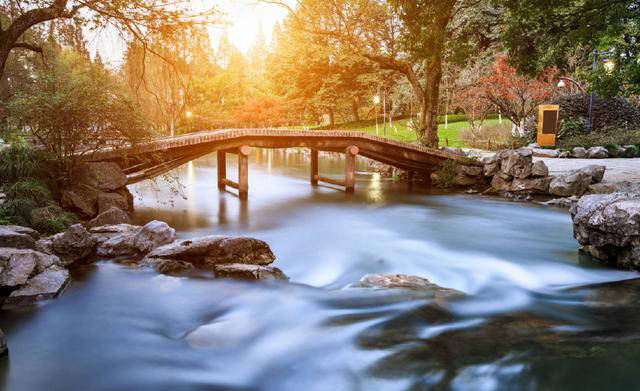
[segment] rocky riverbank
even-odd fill
[[[253,238],[241,237],[209,236],[187,240],[176,240],[175,230],[162,221],[152,221],[141,227],[128,224],[108,225],[88,228],[79,224],[69,227],[65,232],[48,237],[41,238],[39,233],[28,228],[17,226],[0,226],[0,291],[7,294],[2,308],[29,305],[55,297],[61,293],[70,281],[69,268],[97,260],[109,259],[143,267],[151,267],[163,274],[177,274],[193,269],[210,271],[215,278],[237,278],[247,280],[288,279],[282,271],[269,265],[274,262],[275,256],[265,242]]]

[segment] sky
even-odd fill
[[[274,26],[286,16],[287,12],[284,8],[270,4],[260,3],[256,0],[191,0],[194,10],[205,9],[213,5],[224,13],[224,24],[208,27],[212,45],[216,47],[222,34],[226,30],[230,40],[240,51],[247,53],[256,39],[261,28],[268,44],[269,44]],[[105,29],[97,33],[87,31],[88,45],[93,56],[98,51],[104,62],[115,68],[122,64],[122,55],[125,49],[125,44],[114,29]]]

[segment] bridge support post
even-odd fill
[[[248,199],[248,157],[250,153],[250,146],[244,145],[238,149],[238,185],[239,197],[242,199]]]
[[[224,191],[226,188],[226,182],[225,184],[226,176],[226,153],[223,151],[217,151],[217,171],[218,189]]]
[[[319,154],[318,149],[312,147],[311,152],[311,166],[310,181],[313,186],[318,186]]]
[[[356,157],[359,152],[359,148],[356,146],[350,146],[345,149],[346,160],[345,169],[345,189],[347,193],[354,193],[355,189],[355,179]]]

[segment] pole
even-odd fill
[[[592,90],[590,95],[589,108],[589,122],[587,130],[588,133],[591,133],[593,129],[593,113],[594,97],[593,84],[592,86]],[[598,54],[598,49],[594,49],[593,73],[594,76],[596,71],[597,70]]]
[[[386,136],[386,130],[387,126],[386,119],[386,88],[383,92],[383,115],[384,123],[383,132],[385,138]]]

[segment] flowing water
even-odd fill
[[[308,162],[305,154],[256,150],[251,158],[249,200],[243,203],[231,192],[217,191],[214,159],[208,156],[178,169],[184,200],[163,182],[138,184],[136,222],[162,219],[176,228],[181,238],[214,234],[254,236],[269,243],[277,257],[275,264],[291,278],[290,283],[253,283],[192,277],[167,277],[146,269],[100,262],[73,270],[73,281],[61,297],[34,309],[0,312],[0,327],[9,335],[10,357],[0,360],[0,389],[11,391],[130,390],[319,390],[640,390],[640,292],[635,281],[615,282],[635,278],[636,274],[603,268],[578,255],[569,214],[563,210],[470,195],[443,194],[382,179],[376,174],[359,174],[354,196],[327,186],[311,187],[308,182]],[[349,288],[367,273],[396,273],[423,276],[440,285],[466,292],[466,299],[435,303],[427,292]],[[344,170],[342,161],[321,157],[320,172],[337,176]],[[227,172],[234,174],[231,158]]]

